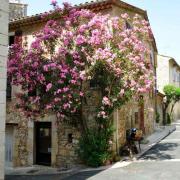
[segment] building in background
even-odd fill
[[[0,180],[3,180],[4,178],[4,157],[5,145],[4,147],[5,141],[4,143],[5,137],[5,126],[6,108],[6,67],[7,57],[8,47],[7,49],[8,41],[8,28],[9,14],[8,16],[9,8],[8,1],[6,0],[0,0],[0,42]]]
[[[163,90],[164,86],[169,85],[173,85],[177,87],[180,87],[180,66],[176,61],[174,58],[167,56],[162,55],[158,55],[157,60],[157,88],[158,92],[157,105],[157,111],[159,112],[161,119],[161,123],[162,121],[162,114],[163,98],[164,94]],[[174,108],[173,115],[173,119],[176,120],[180,118],[180,102],[177,102]],[[170,105],[168,111],[170,111],[171,107]]]

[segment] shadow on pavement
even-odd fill
[[[74,175],[70,176],[66,178],[63,179],[65,180],[87,180],[87,179],[96,175],[101,172],[103,171],[101,170],[97,170],[93,171],[81,172]]]
[[[175,148],[179,146],[178,145],[177,143],[160,143],[156,145],[141,157],[140,160],[162,160],[173,159],[173,156],[171,155],[171,151],[174,151]]]
[[[93,171],[81,172],[80,173],[69,175],[68,174],[64,175],[59,174],[49,175],[7,175],[5,176],[5,180],[85,180],[93,176],[94,176],[102,171],[103,170],[97,170]]]

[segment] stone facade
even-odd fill
[[[120,109],[114,112],[113,118],[116,129],[114,136],[114,151],[117,152],[120,147],[125,143],[126,139],[126,130],[132,127],[142,128],[142,120],[143,122],[143,129],[146,135],[152,133],[154,128],[154,113],[153,109],[155,108],[155,96],[153,92],[143,97],[143,106],[138,102],[130,102]],[[23,118],[19,113],[14,111],[13,104],[16,100],[14,94],[19,91],[17,87],[12,87],[12,100],[8,102],[7,121],[6,123],[14,127],[15,136],[14,137],[13,166],[28,166],[36,163],[36,147],[35,136],[36,122]],[[66,123],[57,123],[56,118],[53,114],[38,120],[40,122],[51,122],[52,131],[51,154],[51,166],[66,167],[71,167],[75,165],[80,162],[77,153],[79,138],[81,135],[81,129],[76,126],[69,125]],[[83,118],[87,120],[89,125],[93,127],[95,124],[94,118],[97,106],[98,106],[101,95],[96,89],[91,89],[89,86],[89,82],[83,86],[89,95],[87,99],[85,104],[83,104]],[[29,45],[33,40],[32,34],[42,28],[45,22],[41,22],[34,24],[28,24],[25,26],[16,26],[15,22],[13,22],[14,26],[10,26],[11,35],[12,34],[21,27],[22,35],[23,42],[27,41]],[[138,12],[134,9],[130,10],[122,7],[116,6],[111,7],[113,8],[106,9],[101,12],[105,14],[109,14],[112,16],[118,16],[122,13],[127,12],[132,16]],[[153,54],[153,61],[155,61],[155,56],[156,50],[151,42],[149,46]],[[143,17],[142,11],[140,15]]]
[[[155,123],[154,118],[155,120],[155,99],[151,95],[147,94],[148,95],[143,97],[143,101],[133,101],[129,102],[121,108],[115,111],[114,114],[114,125],[116,128],[116,130],[114,134],[114,150],[118,152],[120,147],[123,146],[126,141],[126,130],[129,129],[133,128],[142,129],[144,132],[144,136],[148,136],[149,135],[154,131]],[[144,122],[144,129],[141,124],[143,120]],[[144,117],[141,116],[141,112],[143,111]]]
[[[4,164],[5,140],[5,126],[6,108],[6,70],[7,54],[8,36],[8,2],[5,0],[1,0],[0,3],[0,22],[1,26],[0,31],[0,180],[3,180],[4,178]]]

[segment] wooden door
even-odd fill
[[[13,154],[13,133],[14,127],[12,126],[8,126],[6,127],[5,140],[5,165],[8,167],[12,166]]]

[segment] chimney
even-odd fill
[[[21,18],[27,16],[27,4],[25,4],[21,1],[23,0],[9,0],[9,19],[11,20]]]

